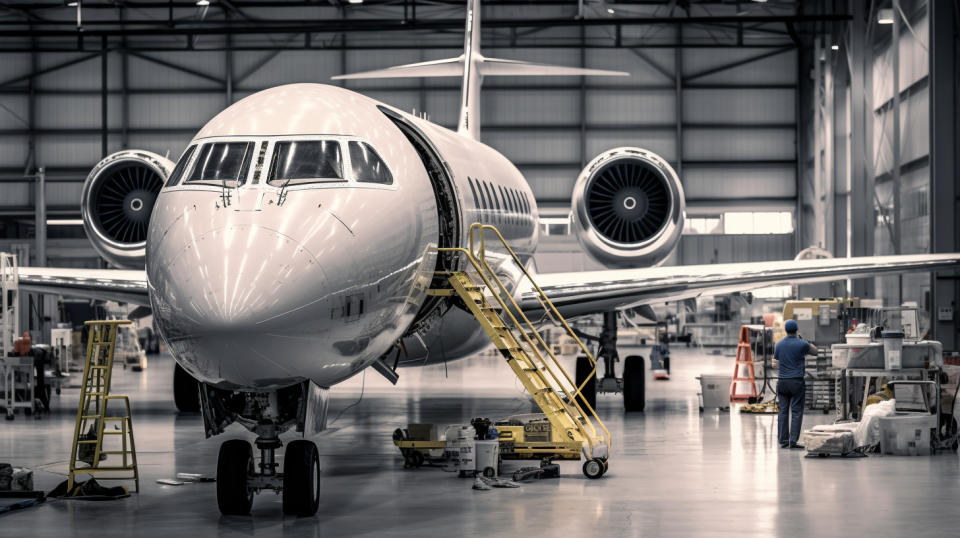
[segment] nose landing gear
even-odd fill
[[[320,499],[320,467],[318,450],[314,442],[303,439],[293,440],[287,443],[281,467],[275,453],[285,445],[278,436],[292,428],[308,438],[326,429],[327,390],[308,381],[301,384],[269,392],[233,392],[204,385],[200,393],[200,405],[207,437],[222,433],[229,424],[237,422],[258,436],[253,444],[260,453],[259,461],[255,460],[253,448],[247,440],[228,440],[221,445],[217,470],[217,498],[219,510],[225,515],[248,515],[252,507],[254,495],[265,490],[272,490],[283,497],[282,505],[284,514],[302,517],[314,516],[318,511]]]
[[[257,428],[260,435],[254,443],[261,453],[259,472],[255,471],[253,452],[249,442],[242,440],[227,440],[221,446],[218,462],[217,481],[217,498],[220,511],[225,515],[249,515],[255,493],[270,489],[283,496],[282,506],[284,515],[307,517],[315,515],[319,507],[320,489],[320,475],[319,454],[315,443],[305,440],[294,440],[287,445],[282,473],[277,471],[280,464],[276,462],[275,451],[283,446],[272,424]]]

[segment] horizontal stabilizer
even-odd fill
[[[496,58],[484,58],[480,65],[480,73],[484,76],[629,76],[628,72],[562,66]]]
[[[371,79],[396,78],[439,77],[458,77],[463,75],[463,57],[461,57],[422,62],[402,65],[382,69],[350,74],[338,75],[331,78],[334,80]]]
[[[553,65],[503,59],[478,57],[474,53],[474,61],[480,75],[485,76],[629,76],[628,72]],[[408,64],[364,72],[334,76],[335,80],[402,78],[439,77],[459,77],[463,75],[464,57],[460,57]]]

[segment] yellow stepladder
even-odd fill
[[[590,478],[598,478],[606,472],[611,443],[610,433],[591,406],[581,396],[582,385],[577,386],[517,303],[486,259],[485,232],[491,230],[524,276],[531,283],[547,313],[561,324],[590,360],[595,370],[596,360],[537,284],[495,226],[474,223],[470,228],[470,248],[439,248],[439,252],[454,252],[460,254],[472,267],[482,282],[478,282],[466,271],[447,272],[450,288],[430,289],[429,294],[459,297],[468,311],[474,316],[549,421],[553,430],[568,441],[580,444],[585,459],[584,474]],[[492,294],[497,304],[491,305],[484,292],[484,286]],[[475,248],[474,236],[479,232],[479,248]]]
[[[139,478],[129,398],[122,395],[110,395],[110,384],[118,327],[132,323],[128,320],[106,320],[102,321],[89,321],[84,324],[90,327],[88,344],[70,461],[67,491],[73,492],[76,474],[113,473],[129,472],[133,475],[113,476],[99,476],[99,480],[133,480],[139,493]],[[110,401],[121,401],[124,407],[123,415],[109,416],[107,407]],[[120,436],[119,450],[103,446],[106,436]],[[108,423],[118,423],[119,429],[106,429]],[[120,457],[120,464],[113,463],[112,457]],[[108,461],[112,464],[101,465],[101,461]],[[87,467],[77,467],[81,463],[85,463]]]

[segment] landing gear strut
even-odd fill
[[[621,360],[617,351],[618,312],[614,311],[603,313],[603,327],[600,336],[593,336],[577,331],[579,337],[597,342],[598,346],[597,358],[599,371],[601,362],[604,376],[597,381],[595,372],[592,377],[594,382],[586,384],[582,390],[582,398],[595,409],[596,392],[623,392],[625,412],[643,411],[645,407],[645,365],[643,356],[629,356],[625,359],[623,378],[617,378],[614,365]],[[593,368],[585,355],[577,358],[576,381],[578,387],[585,381]]]

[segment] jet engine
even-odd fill
[[[682,187],[675,171],[664,159],[652,152],[638,148],[622,147],[604,152],[592,160],[580,174],[574,187],[572,199],[573,224],[579,241],[591,256],[608,266],[629,267],[658,265],[671,253],[680,238],[685,218],[685,201]]]
[[[174,168],[174,162],[151,152],[138,150],[125,150],[107,156],[94,167],[86,178],[81,195],[81,208],[84,228],[89,239],[99,254],[111,264],[122,267],[141,268],[145,265],[145,251],[148,225],[155,201],[164,183]]]

